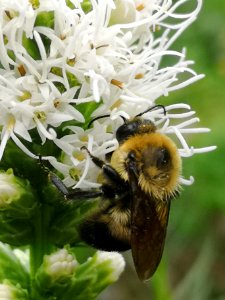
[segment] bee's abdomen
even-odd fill
[[[87,219],[80,225],[79,230],[81,239],[91,246],[97,249],[107,251],[125,251],[130,249],[130,237],[129,230],[124,227],[116,222],[109,216],[103,215],[96,213]],[[121,232],[125,233],[121,235]]]

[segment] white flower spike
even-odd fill
[[[4,158],[4,153],[7,149],[7,143],[10,139],[24,152],[29,156],[37,158],[38,153],[33,153],[32,143],[38,134],[43,148],[48,140],[52,141],[63,153],[63,161],[59,162],[57,158],[49,157],[49,161],[62,173],[68,186],[83,187],[97,186],[96,169],[79,149],[85,144],[91,152],[102,156],[116,149],[118,144],[113,134],[121,123],[120,116],[131,117],[156,103],[157,99],[200,79],[204,76],[196,74],[191,68],[193,62],[185,59],[185,49],[181,53],[170,49],[171,45],[178,37],[197,17],[203,0],[196,0],[196,7],[194,11],[186,13],[179,12],[186,0],[173,1],[169,0],[111,0],[99,1],[95,0],[85,1],[91,8],[85,12],[81,1],[71,1],[69,6],[66,1],[48,0],[33,1],[25,0],[2,0],[0,4],[0,126],[1,130],[0,159]],[[196,153],[202,153],[216,148],[210,147],[196,149],[188,144],[185,138],[186,134],[207,132],[209,129],[192,127],[198,120],[186,104],[177,104],[166,107],[167,114],[165,117],[159,110],[151,111],[146,117],[152,119],[163,133],[176,135],[181,156],[188,157]],[[87,117],[89,118],[110,113],[110,118],[101,119],[93,124],[93,128],[85,130],[79,126],[88,121],[86,114],[93,102],[95,106]],[[161,61],[168,57],[173,57],[174,64],[164,66]],[[181,184],[188,184],[193,181],[191,177],[189,181],[180,178]],[[81,109],[82,104],[85,109]]]

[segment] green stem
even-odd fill
[[[168,270],[167,263],[165,259],[165,257],[164,256],[157,271],[153,277],[151,281],[154,295],[154,299],[159,300],[163,300],[167,299],[168,300],[172,300],[172,294],[169,282],[168,274]]]
[[[35,284],[35,277],[38,269],[41,265],[42,264],[44,255],[48,254],[49,253],[53,246],[49,243],[48,236],[49,223],[52,215],[52,212],[53,208],[48,205],[46,205],[42,204],[37,211],[35,218],[34,229],[34,238],[33,242],[30,246],[30,263],[31,285],[31,291],[32,299],[36,300],[41,298],[37,291]]]

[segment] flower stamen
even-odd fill
[[[143,10],[145,7],[146,6],[142,3],[136,6],[136,10],[139,11]]]
[[[116,79],[112,79],[110,82],[111,84],[117,86],[119,89],[123,89],[124,85],[124,83]]]

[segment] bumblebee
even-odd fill
[[[174,142],[164,134],[157,132],[157,129],[153,122],[142,117],[143,114],[159,106],[165,110],[164,106],[158,105],[147,110],[131,119],[125,121],[116,131],[116,138],[120,146],[112,154],[110,163],[107,163],[94,156],[84,147],[90,157],[95,165],[100,168],[104,179],[100,189],[80,190],[74,191],[69,197],[76,199],[86,199],[100,197],[100,202],[99,207],[86,218],[80,225],[79,230],[81,239],[91,246],[101,250],[110,251],[123,251],[131,249],[134,263],[138,276],[142,280],[147,280],[154,274],[161,260],[166,234],[171,200],[179,193],[179,178],[181,171],[181,160],[176,146]]]

